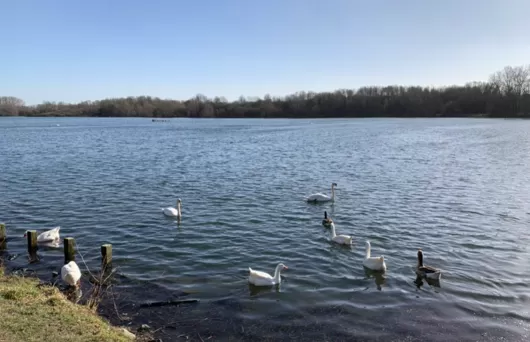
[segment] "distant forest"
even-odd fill
[[[230,102],[222,97],[209,98],[200,94],[186,101],[182,101],[145,96],[121,98],[112,98],[96,101],[87,101],[75,104],[59,102],[46,102],[33,106],[27,106],[22,99],[10,96],[0,97],[0,116],[73,116],[96,117],[192,117],[245,118],[316,118],[339,117],[461,117],[472,116],[495,117],[519,117],[530,118],[530,65],[513,67],[509,66],[492,74],[487,82],[472,82],[462,86],[432,87],[390,85],[382,87],[370,86],[357,89],[342,89],[331,92],[299,92],[283,97],[273,97],[266,95],[262,98],[246,98],[242,96],[236,101]]]

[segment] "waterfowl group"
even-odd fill
[[[273,275],[260,271],[254,270],[249,267],[248,283],[257,286],[268,286],[279,285],[281,282],[281,272],[289,268],[281,262],[276,267]],[[372,271],[381,272],[385,273],[387,268],[384,255],[376,256],[371,256],[371,245],[368,239],[365,243],[365,257],[362,263],[364,267]],[[337,244],[349,246],[353,245],[353,236],[341,234],[337,236],[335,224],[332,218],[328,216],[327,211],[324,211],[324,218],[321,225],[331,229],[331,241]],[[418,264],[415,270],[418,276],[430,279],[439,279],[441,274],[440,270],[434,268],[423,264],[423,255],[421,249],[418,252]],[[309,196],[306,199],[307,202],[327,202],[335,200],[335,188],[338,183],[332,183],[331,188],[331,197],[321,193],[317,193]],[[162,209],[165,216],[181,218],[181,198],[177,199],[176,208],[170,207]],[[68,278],[70,282],[75,278]],[[66,264],[63,269],[68,266]]]

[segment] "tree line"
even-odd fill
[[[331,92],[299,92],[283,97],[273,97],[266,95],[262,98],[246,98],[242,96],[237,100],[230,102],[222,97],[208,98],[201,94],[184,101],[145,96],[121,98],[112,98],[96,101],[87,101],[75,104],[60,102],[46,102],[33,106],[27,106],[22,99],[10,96],[0,97],[0,116],[73,116],[96,117],[192,117],[245,118],[315,118],[338,117],[458,117],[473,116],[496,117],[523,117],[530,118],[530,65],[513,67],[509,66],[492,74],[487,82],[473,82],[460,86],[434,87],[408,86],[362,87],[358,89],[342,89]]]

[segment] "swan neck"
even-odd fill
[[[335,194],[334,185],[332,185],[331,192],[331,197],[333,201],[334,199]]]
[[[181,204],[179,201],[177,204],[177,210],[180,215],[181,212]]]
[[[280,271],[281,273],[280,269],[281,267],[282,266],[278,265],[275,270],[274,276],[274,280],[277,284],[280,280]]]
[[[336,235],[335,226],[333,222],[331,224],[331,230],[332,236],[333,238],[337,236]]]
[[[371,256],[371,248],[369,243],[367,243],[366,246],[366,258],[370,258]]]

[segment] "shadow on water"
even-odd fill
[[[382,290],[382,286],[386,283],[385,271],[375,271],[363,266],[364,271],[367,279],[373,278],[375,282],[377,288],[380,292]]]
[[[252,284],[248,283],[249,293],[250,291],[250,296],[253,297],[257,296],[260,294],[275,292],[280,292],[280,289],[281,285],[279,284],[271,286],[256,286]]]
[[[432,279],[426,278],[419,276],[418,275],[414,281],[414,283],[417,287],[419,290],[424,284],[424,280],[429,285],[436,288],[441,288],[440,280],[438,279]]]

